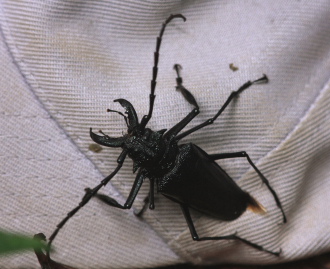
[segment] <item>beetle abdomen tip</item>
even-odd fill
[[[254,198],[251,196],[250,195],[250,199],[247,209],[257,214],[263,214],[267,213],[267,211],[265,207]]]

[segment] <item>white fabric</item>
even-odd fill
[[[81,268],[133,268],[152,267],[184,262],[205,264],[214,263],[277,263],[305,257],[330,250],[330,216],[328,207],[330,191],[330,113],[330,4],[329,0],[311,1],[166,1],[16,1],[4,1],[0,2],[1,43],[0,48],[0,123],[1,158],[0,175],[0,228],[31,234],[42,232],[49,236],[66,213],[79,203],[86,187],[93,187],[114,169],[120,150],[105,149],[100,153],[89,152],[89,128],[100,129],[112,136],[120,136],[125,129],[123,118],[116,114],[106,114],[106,108],[121,110],[121,106],[111,101],[117,98],[125,98],[132,102],[141,118],[148,110],[151,73],[155,43],[162,23],[170,14],[181,13],[187,17],[186,23],[177,18],[167,28],[162,42],[154,115],[148,126],[155,130],[171,127],[191,110],[191,106],[174,90],[175,82],[174,63],[181,63],[184,84],[195,96],[202,112],[189,126],[194,126],[214,115],[231,92],[248,80],[258,78],[265,72],[270,78],[270,84],[253,86],[232,103],[214,124],[190,136],[183,141],[191,141],[210,153],[232,152],[245,150],[268,179],[280,197],[289,222],[283,226],[281,215],[271,195],[246,160],[220,161],[222,165],[241,187],[248,191],[269,210],[267,216],[259,216],[248,212],[234,222],[224,223],[193,212],[196,228],[200,235],[226,235],[236,231],[243,237],[274,251],[282,249],[281,257],[277,258],[236,242],[193,242],[179,207],[159,194],[156,199],[156,209],[145,213],[143,220],[137,219],[132,212],[108,207],[93,199],[60,232],[53,244],[57,251],[52,255],[55,260]],[[127,160],[119,173],[103,191],[123,203],[131,188],[134,178],[131,161]],[[32,252],[0,258],[0,268],[37,267],[37,261]],[[134,206],[139,209],[148,189],[147,181]],[[228,67],[232,62],[238,69],[235,73]]]

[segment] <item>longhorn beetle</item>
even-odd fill
[[[232,92],[218,112],[210,119],[186,131],[180,133],[183,128],[199,114],[199,107],[193,95],[183,86],[180,74],[180,65],[176,64],[174,68],[177,74],[176,83],[176,89],[181,92],[186,101],[194,107],[190,113],[169,130],[164,129],[157,131],[153,131],[146,126],[152,116],[154,104],[160,45],[166,26],[175,18],[186,19],[182,14],[170,15],[163,24],[157,38],[151,87],[151,92],[149,96],[149,110],[140,123],[132,103],[124,99],[113,100],[124,107],[126,115],[118,111],[108,109],[108,112],[115,112],[123,116],[128,129],[126,134],[121,137],[111,137],[100,131],[101,135],[96,135],[90,128],[90,136],[94,142],[107,147],[121,147],[122,151],[117,160],[117,166],[111,174],[103,179],[99,185],[92,189],[87,189],[85,194],[78,206],[68,213],[66,217],[61,221],[49,239],[49,247],[59,231],[72,216],[90,200],[93,196],[97,196],[111,206],[123,209],[130,209],[146,177],[150,180],[149,195],[141,212],[149,205],[149,209],[154,209],[154,184],[158,185],[156,190],[172,201],[179,204],[188,225],[192,238],[197,241],[212,240],[237,240],[259,250],[278,256],[280,252],[271,251],[240,237],[236,233],[224,236],[200,237],[196,230],[190,214],[190,208],[220,220],[231,221],[236,219],[248,209],[262,214],[265,210],[254,198],[237,186],[232,179],[215,161],[220,159],[237,158],[246,158],[273,196],[283,216],[283,223],[287,221],[279,199],[266,178],[258,169],[245,151],[229,153],[209,154],[194,144],[177,144],[181,139],[198,130],[213,123],[221,114],[232,100],[252,85],[260,83],[267,83],[268,79],[266,75],[256,80],[247,82],[236,91]],[[97,194],[100,188],[105,185],[115,176],[122,166],[127,155],[133,160],[133,173],[137,172],[131,191],[124,205],[119,204],[114,198]]]

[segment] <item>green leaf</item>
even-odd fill
[[[5,254],[12,252],[16,252],[26,250],[40,250],[45,248],[45,244],[41,242],[38,240],[23,235],[5,232],[0,230],[0,255]]]

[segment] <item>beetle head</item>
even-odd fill
[[[155,132],[146,127],[142,132],[135,132],[131,135],[128,136],[124,143],[124,147],[128,152],[128,156],[134,161],[135,171],[139,167],[151,167],[155,165],[163,157],[166,147],[164,140],[162,139],[163,133],[167,130],[161,130]]]
[[[132,104],[128,101],[124,99],[116,99],[115,102],[119,102],[126,110],[125,115],[118,111],[108,110],[110,111],[118,113],[124,117],[127,125],[127,133],[121,137],[111,137],[103,133],[103,135],[96,135],[90,128],[90,135],[93,141],[99,144],[109,147],[121,147],[127,151],[128,155],[134,162],[134,172],[139,167],[148,167],[152,166],[163,157],[166,147],[164,140],[162,139],[165,129],[154,132],[148,128],[144,128],[138,121],[138,118],[135,110]]]

